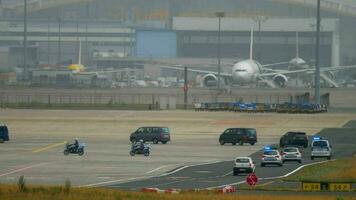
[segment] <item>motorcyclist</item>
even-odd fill
[[[142,139],[139,141],[140,149],[141,150],[145,149],[144,148],[144,141]]]
[[[141,138],[139,141],[134,143],[133,145],[135,149],[142,151],[144,148],[144,142]]]
[[[75,149],[78,149],[79,147],[79,142],[78,138],[75,138],[74,145]]]
[[[79,147],[79,142],[78,138],[75,138],[74,142],[70,144],[68,144],[67,148],[70,149],[77,150]]]

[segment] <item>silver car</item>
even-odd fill
[[[298,148],[294,147],[287,147],[283,149],[282,154],[282,161],[283,163],[287,161],[298,161],[300,164],[302,161],[302,155]]]
[[[282,156],[280,154],[278,150],[264,150],[264,151],[262,155],[261,163],[261,167],[263,167],[268,164],[282,166],[283,164],[282,160]]]

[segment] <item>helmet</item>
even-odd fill
[[[143,143],[143,139],[140,139],[139,142]]]
[[[79,139],[77,138],[75,138],[75,141],[79,141]]]

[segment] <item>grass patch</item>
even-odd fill
[[[320,200],[335,200],[340,197],[333,196],[301,195],[302,196],[292,195],[251,195],[243,194],[245,195],[233,194],[218,194],[206,192],[200,193],[185,192],[181,194],[158,194],[134,192],[126,192],[112,189],[92,188],[73,188],[69,191],[66,191],[65,187],[57,186],[58,187],[40,186],[28,186],[25,191],[20,191],[16,185],[0,185],[0,200],[20,200],[24,199],[29,200],[85,200],[89,199],[92,200],[182,200],[180,199],[189,200],[204,200],[208,199],[217,200],[282,200],[286,199],[291,200],[303,200],[307,199]],[[352,199],[352,197],[342,197],[343,200],[347,200]]]
[[[341,182],[356,183],[356,157],[352,157],[350,158],[345,158],[336,160],[324,163],[308,166],[286,178],[283,178],[284,181],[295,181],[314,182],[312,181],[321,182]]]

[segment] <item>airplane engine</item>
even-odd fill
[[[217,86],[217,83],[218,79],[216,75],[212,74],[208,74],[206,75],[202,78],[202,82],[204,87],[213,87]]]
[[[282,74],[278,74],[273,77],[273,81],[277,84],[282,87],[284,87],[288,81],[288,80],[287,76],[286,76]]]

